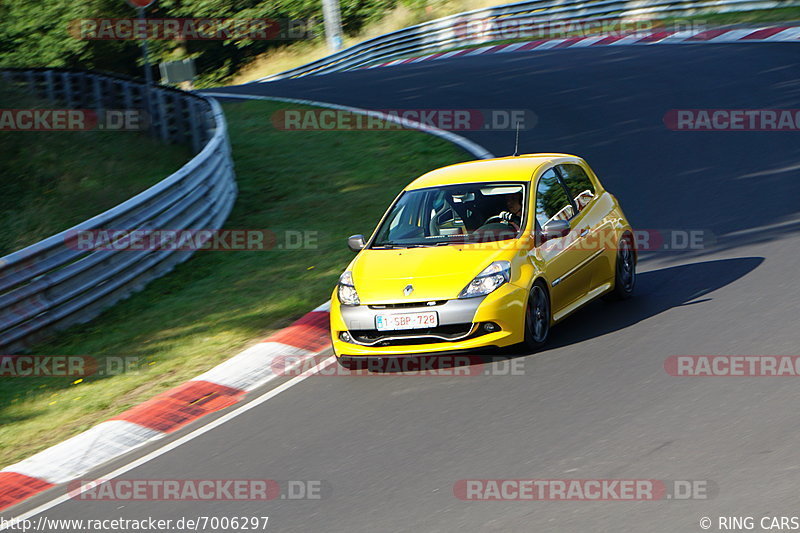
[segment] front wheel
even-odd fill
[[[524,343],[526,347],[532,350],[536,350],[545,345],[549,336],[551,316],[549,298],[546,290],[541,282],[536,282],[531,289],[528,300],[525,321],[525,332]]]
[[[627,237],[623,237],[619,244],[615,268],[615,281],[614,288],[608,295],[607,299],[616,300],[626,300],[632,296],[636,279],[636,262],[631,239]]]

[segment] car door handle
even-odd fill
[[[589,231],[590,231],[589,228],[585,228],[581,230],[579,235],[581,236],[579,237],[583,237],[587,235],[588,235]]]

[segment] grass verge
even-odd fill
[[[185,146],[167,145],[137,132],[116,132],[94,130],[69,132],[0,131],[0,228],[0,257],[73,226],[118,204],[151,186],[177,170],[191,158],[190,150]],[[58,106],[21,94],[8,86],[0,85],[0,106],[4,109],[50,109]]]
[[[0,386],[0,466],[8,465],[58,442],[209,369],[275,329],[281,328],[327,299],[339,274],[352,256],[344,241],[349,234],[370,232],[391,200],[411,179],[431,169],[470,158],[466,153],[441,139],[411,131],[283,132],[272,128],[270,116],[287,105],[258,101],[225,105],[240,192],[226,227],[240,229],[270,229],[280,237],[284,230],[317,232],[313,249],[227,252],[200,252],[169,275],[152,283],[142,292],[113,307],[88,325],[78,326],[62,333],[57,341],[35,348],[34,354],[136,357],[140,364],[137,372],[105,377],[91,377],[75,384],[70,378],[2,378]]]

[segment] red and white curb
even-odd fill
[[[287,327],[192,380],[158,395],[80,434],[0,471],[0,511],[10,507],[38,493],[54,486],[80,477],[97,467],[135,449],[169,434],[206,415],[240,402],[247,393],[286,373],[282,364],[273,364],[288,356],[297,366],[329,349],[329,315],[330,303],[326,302]],[[285,371],[276,374],[275,368]]]
[[[330,347],[329,329],[330,305],[328,301],[285,328],[208,371],[72,438],[0,471],[0,511],[17,504],[34,495],[54,486],[80,477],[97,467],[135,449],[169,434],[206,415],[240,402],[247,393],[279,376],[292,375],[296,369],[305,369],[299,377],[314,374],[314,369],[324,367],[327,362],[318,360],[320,355]],[[495,157],[483,147],[451,132],[376,111],[311,100],[229,93],[203,93],[207,96],[229,98],[269,100],[344,110],[360,114],[377,116],[444,139],[459,146],[477,158],[485,159]],[[256,404],[259,400],[255,399],[243,408]],[[209,427],[221,421],[212,421]]]
[[[499,53],[539,51],[543,50],[603,46],[642,45],[683,43],[687,44],[698,43],[771,42],[800,42],[800,27],[765,27],[761,28],[751,28],[713,29],[700,32],[685,31],[681,32],[667,31],[652,33],[645,36],[639,35],[609,36],[593,36],[539,40],[507,44],[489,45],[481,47],[442,52],[407,58],[403,58],[359,68],[368,69],[416,63],[425,61]]]

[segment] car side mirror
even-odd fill
[[[364,236],[360,234],[354,235],[349,237],[347,242],[349,247],[353,252],[357,252],[361,250],[365,247],[366,243]]]
[[[566,236],[570,231],[570,225],[568,221],[564,220],[552,220],[545,225],[541,232],[541,242],[543,243],[549,240]]]

